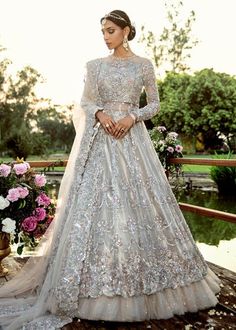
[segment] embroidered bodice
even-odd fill
[[[96,82],[96,89],[100,99],[95,102],[94,112],[96,112],[98,107],[106,107],[106,104],[114,104],[124,108],[128,106],[132,108],[132,112],[136,115],[137,121],[149,119],[157,113],[160,107],[159,97],[154,70],[152,63],[149,59],[134,55],[134,56],[126,58],[119,58],[112,55],[106,57],[93,60],[87,63],[87,74],[84,92],[81,103],[82,107],[91,106],[91,101],[95,99],[95,94],[91,95],[94,83]],[[145,88],[148,104],[144,107],[139,109],[139,100],[143,87]]]

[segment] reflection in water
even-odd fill
[[[195,241],[205,259],[226,268],[236,271],[236,224],[227,222],[222,220],[209,218],[197,215],[198,214],[187,212],[183,212]],[[177,194],[178,201],[196,205],[219,210],[232,213],[236,213],[236,209],[235,196],[231,198],[228,195],[227,197],[221,196],[215,191],[203,191],[199,189],[187,192],[183,190]]]
[[[184,212],[184,215],[193,235],[194,239],[197,241],[212,245],[218,245],[221,240],[229,240],[236,237],[236,224],[216,219],[213,219],[201,216],[194,213]],[[194,190],[187,193],[184,191],[180,192],[178,197],[178,201],[205,207],[219,210],[232,213],[236,213],[236,204],[234,198],[230,199],[229,197],[225,198],[223,196],[219,196],[217,192],[209,191]]]
[[[231,223],[216,219],[212,219],[188,212],[183,212],[194,239],[205,259],[226,268],[236,271],[236,224]],[[178,201],[210,208],[232,213],[236,213],[236,207],[235,198],[230,199],[229,197],[225,198],[223,196],[219,196],[217,192],[213,191],[203,191],[199,189],[190,191],[183,190],[178,192],[177,199]],[[49,184],[50,190],[50,196],[56,200],[60,183],[58,180],[51,180]]]
[[[194,189],[196,190],[183,190],[179,191],[177,197],[178,201],[184,202],[197,205],[219,210],[232,213],[236,213],[236,209],[235,196],[227,196],[220,195],[215,191],[205,191],[198,189]]]

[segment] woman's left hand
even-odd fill
[[[115,127],[113,129],[113,133],[112,135],[117,139],[123,138],[127,133],[132,126],[133,126],[134,122],[133,118],[129,115],[117,121]]]

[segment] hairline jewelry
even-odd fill
[[[107,22],[106,21],[109,17],[124,21],[127,25],[129,25],[127,21],[124,18],[117,14],[107,13],[109,14],[106,14],[102,20],[101,24],[103,25]]]

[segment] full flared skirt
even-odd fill
[[[11,289],[16,288],[9,297],[6,285],[1,292],[0,324],[8,330],[25,329],[57,329],[70,322],[75,317],[93,320],[128,321],[141,321],[151,319],[166,319],[175,315],[215,306],[218,301],[215,295],[220,291],[220,280],[209,268],[195,243],[188,226],[180,210],[143,122],[135,125],[124,138],[118,140],[109,135],[100,127],[93,140],[81,177],[79,172],[74,174],[72,189],[68,189],[69,193],[65,209],[58,210],[64,224],[55,235],[58,239],[54,243],[45,272],[37,267],[37,260],[32,260],[32,272],[24,267],[18,278],[26,277],[26,288],[35,288],[27,281],[34,281],[35,272],[39,272],[43,287],[37,292],[27,293],[17,281],[9,282]],[[116,120],[125,114],[117,111],[114,115]],[[33,278],[28,279],[27,269]]]
[[[78,199],[87,200],[87,216],[91,222],[88,239],[86,243],[86,253],[80,275],[77,317],[94,320],[127,321],[139,321],[151,319],[166,319],[171,317],[175,314],[183,314],[188,311],[192,312],[214,306],[219,302],[215,296],[220,290],[220,280],[209,268],[196,245],[189,228],[180,210],[159,160],[154,149],[144,123],[140,122],[134,126],[124,138],[118,140],[107,134],[100,128],[95,138],[87,161],[82,183],[78,191]],[[78,216],[80,211],[78,207]]]

